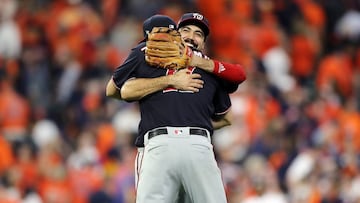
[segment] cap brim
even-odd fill
[[[206,37],[207,36],[209,35],[209,31],[210,31],[207,25],[205,24],[201,21],[193,18],[188,18],[190,19],[185,19],[179,24],[179,28],[186,25],[193,24],[201,28],[203,31]]]

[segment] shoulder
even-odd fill
[[[202,80],[206,81],[207,83],[211,83],[215,85],[218,89],[223,90],[227,93],[230,94],[235,92],[238,88],[239,84],[230,82],[219,78],[213,74],[206,71],[200,68],[193,68],[192,72],[200,74],[202,78]]]
[[[239,84],[231,82],[224,80],[220,80],[220,84],[223,89],[229,94],[233,93],[238,89],[239,85]]]
[[[144,54],[145,52],[146,47],[146,43],[144,42],[142,42],[138,44],[133,48],[132,49],[131,51],[134,53],[140,54]]]

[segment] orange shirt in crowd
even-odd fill
[[[226,0],[210,0],[212,1],[204,0],[196,0],[197,9],[198,8],[200,9],[200,13],[204,15],[210,22],[210,26],[217,17],[221,17],[223,14],[227,13],[226,8]]]
[[[335,85],[335,89],[343,96],[347,97],[352,94],[352,77],[353,75],[351,59],[347,55],[343,54],[334,54],[325,57],[321,60],[319,65],[317,74],[316,83],[318,90],[322,90],[325,87],[329,85]]]
[[[326,17],[324,9],[317,3],[315,1],[311,0],[296,0],[304,17],[306,22],[314,28],[320,29],[324,28],[326,20]]]
[[[307,202],[310,203],[321,203],[322,199],[321,195],[322,197],[322,195],[320,191],[318,190],[320,189],[314,188],[313,188],[309,195],[308,200]]]
[[[250,135],[255,136],[263,132],[268,124],[268,122],[272,120],[274,118],[279,115],[280,111],[280,104],[275,100],[270,98],[265,100],[261,101],[253,97],[249,97],[248,102],[247,111],[245,117],[246,121],[249,131]]]
[[[9,198],[4,197],[0,197],[0,199],[1,203],[21,203],[21,200],[16,200]],[[1,196],[1,192],[0,194]],[[6,199],[3,199],[4,198]]]
[[[213,54],[217,55],[220,59],[225,61],[234,62],[238,60],[240,56],[238,55],[241,50],[241,45],[238,38],[237,38],[235,33],[239,33],[239,25],[233,20],[229,16],[225,15],[226,16],[221,16],[213,20],[211,25],[214,25],[210,29],[211,34],[209,35],[211,42]]]
[[[252,41],[250,41],[250,45],[255,55],[261,59],[266,52],[270,49],[280,44],[280,35],[279,31],[276,27],[276,26],[264,24],[265,25],[260,25],[256,28],[256,32],[254,36],[252,37]]]
[[[337,103],[338,102],[333,102],[322,99],[321,100],[320,98],[310,104],[310,105],[306,107],[305,112],[308,116],[317,121],[319,125],[321,125],[337,118],[342,110],[341,104]]]
[[[110,45],[105,48],[105,60],[108,67],[113,71],[126,59],[126,55],[120,52],[116,47]]]
[[[10,85],[8,81],[2,81],[0,89],[0,126],[5,134],[9,133],[22,134],[25,132],[28,127],[29,123],[30,115],[30,107],[28,101],[15,91]]]
[[[73,194],[73,198],[72,202],[75,203],[85,203],[89,202],[88,196],[89,197],[91,193],[95,192],[103,186],[103,174],[101,170],[96,167],[88,166],[84,166],[83,168],[77,169],[70,169],[69,172],[69,183],[70,181],[71,190]]]
[[[240,1],[232,1],[232,11],[233,19],[241,21],[247,21],[251,19],[253,15],[252,2],[251,0],[244,0]]]
[[[103,123],[105,124],[101,124],[97,129],[97,137],[96,146],[98,150],[100,157],[101,160],[104,161],[106,159],[108,151],[112,148],[113,148],[116,142],[116,134],[115,130],[112,125],[108,123]]]
[[[359,47],[356,51],[355,60],[355,67],[359,74],[360,74],[360,49]]]
[[[71,188],[68,179],[62,180],[51,179],[47,179],[39,183],[39,193],[42,198],[43,198],[44,202],[61,203],[72,203],[73,195],[73,191],[71,191]]]
[[[33,162],[23,163],[18,163],[13,166],[18,169],[21,175],[19,182],[19,189],[24,192],[26,188],[32,187],[36,187],[39,175],[38,177],[39,170],[38,172],[37,164],[34,160]]]
[[[0,134],[0,174],[3,174],[5,170],[7,170],[14,162],[14,158],[11,145],[10,144],[3,136],[3,135]]]
[[[11,170],[15,170],[18,171],[19,177],[18,184],[17,182],[18,187],[22,193],[28,188],[37,187],[37,184],[39,176],[39,170],[36,157],[34,157],[33,150],[29,144],[24,144],[22,145],[16,149],[16,164],[15,162],[12,168],[14,168]]]
[[[340,139],[343,148],[347,148],[349,147],[353,148],[358,154],[360,151],[360,113],[355,110],[356,111],[343,111],[338,118],[338,120],[340,127]]]
[[[61,203],[72,203],[73,193],[69,179],[68,172],[64,164],[63,158],[57,150],[52,146],[48,146],[41,148],[38,154],[38,161],[39,173],[40,177],[38,183],[38,191],[40,195],[44,202]]]
[[[279,150],[274,152],[269,156],[269,163],[275,170],[279,170],[282,165],[283,167],[283,165],[288,158],[288,154],[284,151],[283,150]]]
[[[121,0],[108,0],[104,1],[100,1],[101,3],[101,10],[103,17],[103,21],[105,25],[105,29],[111,29],[111,28],[117,21],[119,5],[121,4]]]
[[[292,37],[291,38],[291,50],[290,54],[292,67],[291,72],[297,77],[309,77],[314,71],[315,59],[317,52],[316,48],[314,44],[309,38],[304,35],[296,35]]]
[[[104,34],[105,26],[100,17],[90,6],[76,5],[65,4],[60,1],[55,1],[50,5],[47,20],[44,24],[46,35],[54,51],[58,45],[64,45],[68,46],[80,61],[84,64],[94,63],[96,55],[94,42]]]
[[[167,5],[162,8],[159,13],[165,15],[169,16],[171,18],[176,22],[178,22],[183,14],[183,9],[176,4],[169,4],[171,5]]]
[[[85,111],[89,113],[94,112],[100,107],[101,103],[101,97],[100,92],[96,92],[96,90],[92,91],[93,90],[90,90],[86,92],[82,99],[82,106],[83,106]]]

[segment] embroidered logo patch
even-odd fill
[[[183,131],[181,130],[176,130],[178,129],[174,130],[174,134],[177,135],[179,135],[183,133]]]

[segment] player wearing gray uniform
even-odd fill
[[[196,92],[192,91],[181,91],[176,88],[165,83],[162,91],[154,92],[140,99],[141,121],[139,127],[139,135],[136,143],[140,148],[145,142],[145,152],[141,165],[139,185],[137,194],[137,202],[174,202],[180,187],[183,187],[193,202],[226,202],[225,195],[220,172],[215,161],[210,140],[213,130],[212,119],[217,120],[223,117],[229,109],[231,104],[228,94],[224,90],[216,77],[200,69],[191,67],[187,71],[192,75],[197,75],[193,79],[198,78],[197,74],[201,75],[201,79],[205,82],[204,86]],[[117,69],[113,76],[113,81],[123,94],[123,85],[130,78],[152,78],[180,74],[167,70],[154,67],[148,67],[144,60],[144,42],[133,49],[129,57],[122,66]],[[201,38],[205,38],[205,32],[200,27],[192,25],[185,25],[184,32],[195,34]],[[201,41],[192,42],[194,46],[201,46]],[[126,100],[126,94],[121,97]],[[160,87],[164,84],[159,83]]]
[[[231,105],[229,96],[221,87],[216,77],[200,69],[193,68],[188,71],[192,74],[196,73],[201,75],[201,78],[204,82],[204,87],[200,91],[196,93],[169,88],[149,95],[139,101],[140,106],[141,118],[139,126],[139,135],[136,142],[137,146],[145,144],[143,159],[141,164],[137,192],[137,202],[156,203],[165,203],[174,202],[180,187],[184,187],[185,191],[193,202],[212,202],[217,203],[226,202],[226,198],[219,168],[217,166],[210,141],[210,137],[213,132],[211,118],[217,119],[224,115],[229,109]],[[114,80],[121,88],[121,83],[125,82],[127,78],[136,77],[144,78],[170,74],[168,70],[151,67],[146,67],[130,68],[134,66],[122,66],[114,73]],[[140,44],[133,52],[141,51],[141,49],[144,44]],[[125,81],[120,80],[124,76]],[[126,64],[132,63],[129,60]],[[133,61],[135,65],[138,62]],[[133,75],[128,77],[127,74]]]

